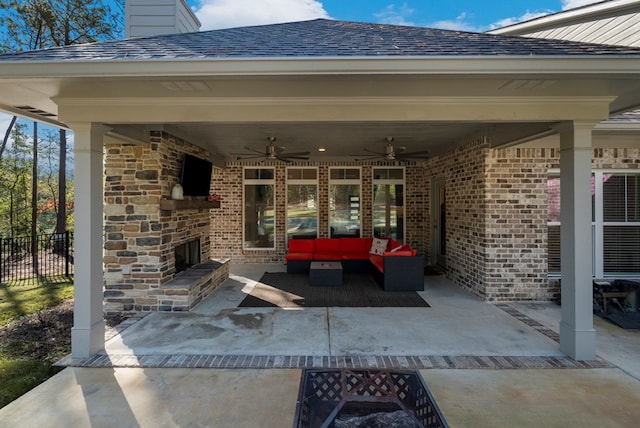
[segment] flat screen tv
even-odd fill
[[[211,162],[185,153],[183,163],[181,180],[181,184],[183,188],[183,194],[186,196],[208,196],[210,191],[212,168],[213,166]]]

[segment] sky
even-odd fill
[[[236,27],[323,18],[351,21],[418,26],[480,32],[564,10],[598,2],[601,0],[405,0],[219,0],[187,0],[202,24],[202,30]]]
[[[325,18],[352,21],[430,27],[456,30],[481,32],[540,16],[597,2],[601,0],[408,0],[404,1],[386,0],[186,0],[202,24],[201,30],[205,30]],[[0,139],[9,125],[10,116],[0,113]]]

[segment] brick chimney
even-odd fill
[[[125,7],[125,38],[143,37],[156,35],[195,32],[199,31],[201,25],[198,19],[188,5],[185,0],[126,0]]]

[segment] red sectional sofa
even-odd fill
[[[372,253],[373,238],[318,238],[314,239],[295,239],[289,240],[288,252],[285,257],[287,262],[287,273],[308,273],[311,261],[341,261],[345,272],[365,272],[370,271],[385,290],[408,290],[419,291],[424,289],[424,269],[422,256],[417,256],[415,250],[394,240],[388,240],[382,254],[376,254]]]

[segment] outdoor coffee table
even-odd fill
[[[311,262],[310,267],[309,276],[310,284],[313,286],[338,286],[342,285],[343,275],[343,269],[340,261],[324,261],[322,262]]]

